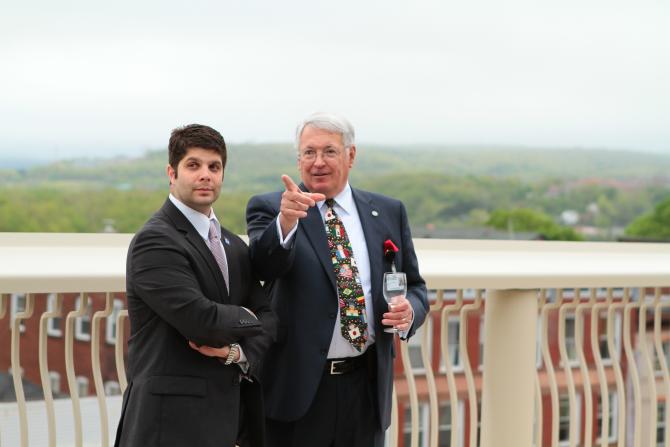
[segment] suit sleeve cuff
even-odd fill
[[[283,237],[279,220],[279,214],[276,219],[276,225],[280,244],[284,249],[288,249],[292,243],[293,237],[297,230],[297,224],[291,229],[285,238]]]
[[[405,331],[398,331],[399,338],[402,340],[406,340],[413,325],[414,319],[414,312],[412,308],[412,318],[409,325],[407,330]],[[411,304],[410,302],[410,306],[411,308]]]

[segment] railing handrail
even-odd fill
[[[422,274],[431,288],[441,289],[469,288],[522,289],[558,287],[589,287],[666,286],[670,281],[670,244],[650,243],[626,243],[476,240],[414,239]],[[33,233],[0,233],[0,281],[3,293],[48,293],[86,290],[90,292],[125,291],[125,265],[127,249],[133,234]]]
[[[127,249],[133,234],[81,234],[59,233],[0,233],[0,285],[2,293],[51,293],[81,291],[93,292],[116,291],[125,291],[125,266]]]
[[[636,373],[655,369],[647,344],[649,311],[654,310],[655,351],[663,353],[665,339],[661,338],[662,306],[667,306],[667,288],[670,284],[670,245],[660,244],[414,239],[420,266],[429,288],[437,290],[432,322],[441,321],[439,333],[424,331],[423,365],[436,375],[433,385],[429,374],[415,382],[407,343],[400,344],[408,394],[400,395],[392,413],[394,427],[390,445],[404,427],[401,418],[412,422],[412,444],[417,444],[423,407],[419,407],[418,392],[429,392],[431,445],[436,447],[442,402],[451,405],[451,441],[458,441],[457,426],[468,427],[468,446],[477,445],[476,427],[481,424],[481,446],[509,445],[531,447],[534,414],[552,408],[551,432],[541,436],[546,416],[539,417],[538,444],[549,437],[559,441],[559,394],[568,391],[569,443],[574,446],[586,436],[585,446],[604,433],[602,445],[612,430],[598,430],[593,415],[580,420],[580,401],[593,411],[599,405],[610,414],[603,398],[615,391],[618,415],[616,424],[619,446],[624,444],[627,433],[636,433],[628,421],[632,410],[638,427],[650,422],[637,436],[638,445],[656,434],[656,375]],[[40,319],[40,377],[45,390],[49,388],[47,343],[51,319],[65,318],[65,364],[75,426],[75,442],[82,443],[81,415],[74,372],[74,322],[88,307],[85,300],[96,292],[106,292],[105,311],[98,309],[90,324],[91,363],[102,423],[101,437],[107,439],[110,434],[104,423],[109,420],[111,428],[119,416],[108,414],[100,359],[111,354],[110,347],[102,343],[101,321],[109,328],[114,293],[125,290],[125,259],[132,234],[0,233],[0,317],[10,316],[11,338],[11,371],[21,371],[20,344],[23,321],[45,309]],[[616,377],[616,389],[609,374],[599,371],[599,381],[583,381],[581,387],[572,374],[595,378],[584,335],[588,329],[592,347],[601,345],[606,334],[607,348]],[[462,356],[467,394],[459,395],[450,350],[450,314],[458,320],[458,355]],[[19,412],[20,445],[28,445],[27,407],[19,373],[13,378]],[[476,381],[466,366],[473,346],[478,341],[483,349],[481,379]],[[542,341],[543,360],[552,404],[542,403],[543,385],[537,363],[537,337]],[[117,337],[114,351],[121,390],[125,389],[124,358],[125,337]],[[570,316],[574,330],[573,347],[577,352],[579,371],[575,370],[568,355],[567,323]],[[76,309],[64,314],[62,293],[82,293]],[[485,325],[477,341],[469,340],[472,327],[467,322],[474,316]],[[116,334],[127,334],[127,310],[116,315]],[[33,338],[24,338],[24,364],[31,355]],[[466,287],[475,289],[477,301],[462,301]],[[9,293],[27,293],[21,312],[19,301],[10,300]],[[601,396],[578,400],[577,393],[592,395],[596,382]],[[624,287],[622,301],[613,301],[616,287]],[[578,300],[586,294],[573,289],[589,287],[589,301]],[[487,289],[485,311],[479,309],[483,289]],[[56,293],[56,302],[35,294]],[[670,390],[667,373],[659,390]],[[436,349],[428,341],[428,337],[440,337]],[[434,356],[438,349],[447,377]],[[624,321],[623,328],[615,326],[617,314]],[[464,399],[468,399],[468,415],[457,410],[465,407]],[[606,329],[598,328],[606,310]],[[437,385],[447,383],[448,398]],[[638,363],[637,348],[647,357]],[[456,289],[446,303],[446,289]],[[670,426],[670,412],[665,413],[665,427]],[[556,299],[550,302],[545,298],[550,291]],[[592,311],[589,327],[584,315]],[[481,412],[475,405],[481,395]],[[615,332],[624,342],[615,343]],[[409,400],[410,414],[404,411]],[[554,358],[557,348],[561,360]]]
[[[415,239],[415,245],[422,275],[431,288],[533,289],[538,288],[585,287],[607,287],[666,286],[670,281],[670,244],[654,243],[565,242],[561,241],[524,241]]]

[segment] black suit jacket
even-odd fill
[[[128,387],[124,393],[122,413],[115,444],[123,446],[233,446],[238,435],[238,421],[240,417],[240,389],[249,385],[240,383],[240,368],[236,365],[225,366],[220,359],[207,357],[189,347],[188,342],[218,347],[236,342],[241,344],[250,366],[249,372],[258,387],[261,358],[271,343],[276,331],[276,321],[260,284],[252,272],[246,244],[234,234],[222,228],[222,239],[228,262],[230,293],[226,289],[222,274],[208,246],[192,225],[169,199],[134,237],[129,248],[127,260],[127,294],[131,333],[128,344]],[[245,422],[262,423],[262,402],[257,399],[245,402]],[[252,317],[242,306],[252,310],[259,320]],[[262,432],[262,424],[254,427],[254,433]],[[252,445],[261,445],[263,439],[257,439]],[[258,391],[250,395],[261,396]]]
[[[332,267],[323,221],[317,207],[310,208],[307,217],[300,220],[292,245],[287,250],[281,246],[276,225],[281,197],[280,191],[252,197],[247,208],[247,221],[252,263],[270,293],[273,308],[279,319],[278,339],[266,358],[263,380],[267,417],[282,421],[294,421],[303,416],[313,400],[324,369],[336,319],[337,305],[336,279]],[[353,189],[353,194],[363,229],[370,259],[374,321],[376,343],[377,371],[375,391],[381,428],[385,429],[390,423],[393,374],[392,362],[395,355],[392,335],[383,332],[382,315],[388,307],[382,295],[383,272],[392,270],[383,253],[383,243],[389,238],[400,248],[395,260],[397,269],[406,273],[408,285],[407,297],[414,311],[414,322],[409,335],[424,322],[428,308],[425,284],[419,273],[405,208],[400,201],[377,194]]]

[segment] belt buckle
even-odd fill
[[[330,363],[330,374],[333,375],[340,375],[344,373],[335,371],[335,365],[341,363],[342,363],[346,360],[331,360]]]

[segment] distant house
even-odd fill
[[[20,362],[25,396],[27,400],[38,400],[43,398],[38,355],[40,323],[40,315],[53,309],[56,302],[56,294],[35,294],[34,312],[32,317],[22,321],[20,332]],[[88,298],[88,305],[85,316],[74,320],[73,333],[73,358],[75,367],[77,391],[81,398],[95,393],[91,355],[92,317],[94,313],[105,309],[106,293],[89,293]],[[63,294],[62,317],[49,319],[46,328],[49,377],[54,398],[70,396],[67,378],[65,360],[65,317],[80,306],[81,295],[76,293]],[[100,351],[101,373],[106,395],[120,395],[120,389],[115,360],[116,328],[116,317],[119,311],[126,308],[125,293],[115,293],[113,297],[113,309],[111,317],[101,319],[99,347]],[[11,332],[9,322],[16,313],[24,310],[26,305],[26,294],[10,294],[9,312],[5,316],[0,334],[0,385],[0,402],[16,401],[11,369],[10,344]],[[129,335],[129,325],[125,325],[124,341]],[[127,345],[123,349],[127,353]]]
[[[0,372],[0,402],[12,402],[16,401],[16,396],[14,388],[13,379],[12,375],[10,373]],[[43,400],[43,395],[41,385],[36,384],[24,378],[22,381],[24,392],[26,400]]]

